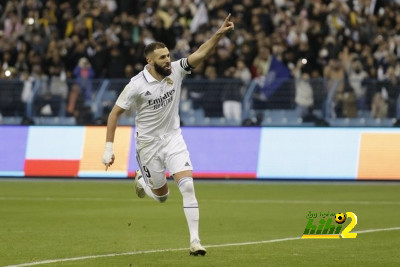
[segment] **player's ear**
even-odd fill
[[[151,64],[152,60],[151,57],[147,56],[149,57],[146,57],[146,60],[148,64]]]

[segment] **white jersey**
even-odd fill
[[[149,65],[145,66],[144,70],[132,78],[116,101],[116,105],[126,110],[130,108],[133,103],[136,108],[136,140],[146,142],[154,140],[154,138],[163,138],[163,136],[180,132],[179,103],[180,98],[182,81],[186,74],[190,73],[190,69],[186,58],[171,62],[171,74],[159,82],[148,71]]]

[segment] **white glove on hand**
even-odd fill
[[[107,170],[109,166],[111,166],[113,163],[115,158],[113,150],[113,143],[111,142],[106,142],[105,148],[102,160],[103,164],[105,164]]]

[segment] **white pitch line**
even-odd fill
[[[148,250],[144,251],[136,251],[120,253],[105,254],[99,255],[93,255],[77,257],[70,258],[56,259],[39,261],[35,262],[25,263],[14,265],[9,265],[4,267],[21,267],[38,265],[64,262],[77,261],[91,259],[103,258],[108,257],[114,257],[131,255],[155,253],[170,252],[187,250],[187,248],[173,248],[169,249]],[[289,241],[298,240],[302,237],[289,237],[288,238],[274,239],[270,240],[247,242],[235,243],[231,243],[212,245],[208,245],[204,247],[208,248],[226,247],[237,246],[255,245],[262,244],[273,243]],[[400,230],[400,227],[390,227],[392,228],[387,228],[373,229],[357,231],[358,234],[379,232],[386,231],[391,231]]]
[[[359,234],[368,233],[378,232],[387,231],[391,231],[400,230],[400,227],[392,227],[390,228],[386,228],[374,229],[364,230],[354,232],[356,233],[361,233]]]
[[[265,203],[278,204],[349,204],[370,205],[400,205],[400,201],[362,201],[340,200],[323,200],[319,201],[309,200],[228,200],[224,202],[237,203],[246,203],[257,204],[257,203],[261,204]]]
[[[80,201],[87,201],[96,202],[111,201],[113,202],[118,201],[116,202],[124,201],[128,202],[129,201],[135,201],[137,200],[133,198],[131,199],[125,198],[127,199],[119,198],[121,199],[115,198],[95,198],[81,197],[83,198],[77,197],[27,197],[22,197],[11,196],[7,197],[0,197],[0,200],[22,201]]]
[[[224,203],[265,204],[330,204],[345,204],[368,205],[400,205],[400,201],[367,201],[359,200],[361,201],[341,200],[324,200],[320,201],[308,200],[270,200],[266,199],[256,200],[237,200],[233,199],[227,200],[214,200],[202,200],[202,202]],[[101,202],[105,201],[118,202],[132,202],[141,201],[140,199],[130,198],[89,198],[85,197],[81,198],[65,197],[31,197],[9,196],[0,197],[0,201],[2,200],[19,201],[84,201]],[[169,202],[179,200],[170,199]]]

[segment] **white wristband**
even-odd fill
[[[102,161],[107,167],[111,165],[109,164],[112,164],[113,160],[113,142],[106,142],[105,147],[105,148]]]
[[[112,149],[113,147],[113,142],[106,142],[105,147],[108,149]]]

